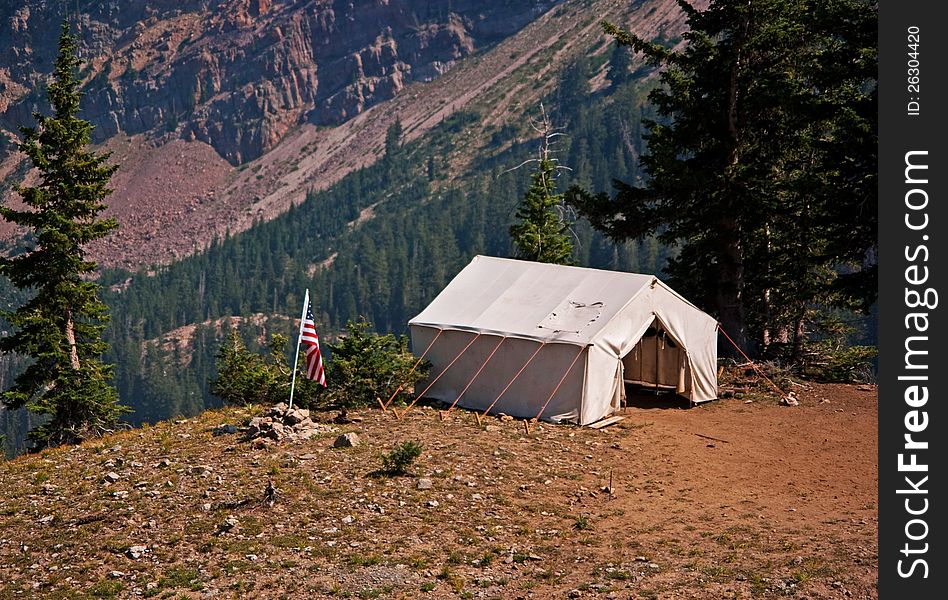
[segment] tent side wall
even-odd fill
[[[476,332],[446,329],[433,344],[426,357],[432,366],[427,379],[416,384],[416,393],[421,393],[458,355],[473,340],[471,344],[437,381],[425,395],[452,404],[473,379],[458,405],[470,409],[482,411],[487,409],[539,347],[539,341],[483,333],[478,337]],[[566,377],[544,411],[541,419],[556,422],[579,422],[586,368],[585,356],[573,362],[579,352],[586,353],[582,346],[564,343],[550,343],[543,346],[538,353],[491,410],[522,418],[534,418],[569,368]],[[427,348],[439,331],[433,327],[411,323],[410,328],[413,346],[418,354]],[[487,366],[475,377],[477,371],[497,347]]]

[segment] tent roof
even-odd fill
[[[478,255],[468,264],[423,311],[410,321],[410,325],[457,329],[576,344],[589,344],[629,302],[650,285],[658,284],[668,289],[654,276],[491,257]],[[693,306],[675,293],[676,298],[687,305]]]

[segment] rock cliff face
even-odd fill
[[[206,142],[234,166],[261,156],[298,124],[336,125],[356,116],[370,106],[395,96],[408,82],[430,80],[450,69],[459,59],[513,34],[559,0],[347,0],[9,0],[0,4],[0,129],[15,131],[18,125],[32,123],[31,112],[41,105],[38,88],[52,68],[60,22],[67,17],[79,36],[84,60],[82,116],[96,124],[96,142],[123,133]]]

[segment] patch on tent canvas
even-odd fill
[[[555,332],[568,332],[577,334],[584,328],[594,322],[600,317],[604,305],[603,302],[586,303],[574,301],[567,301],[559,306],[538,324],[537,328],[553,330]]]

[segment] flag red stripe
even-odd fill
[[[311,303],[307,307],[305,320],[304,320],[300,338],[301,343],[305,346],[306,376],[310,379],[314,380],[326,387],[325,374],[320,351],[318,335],[312,313],[312,308]]]

